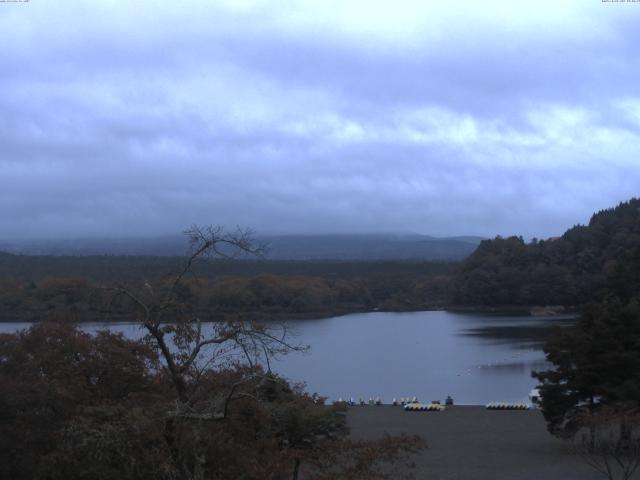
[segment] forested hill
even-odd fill
[[[613,295],[624,300],[640,295],[640,199],[633,199],[614,208],[595,213],[587,226],[575,226],[558,238],[526,243],[521,237],[498,238],[482,241],[471,255],[460,263],[412,261],[314,260],[282,260],[206,261],[197,263],[189,290],[204,315],[221,313],[258,312],[271,315],[322,316],[355,311],[380,310],[414,310],[443,307],[528,307],[536,305],[561,305],[576,306]],[[151,279],[160,281],[182,263],[182,258],[163,256],[54,256],[12,255],[0,253],[0,313],[7,318],[44,318],[52,312],[64,314],[70,312],[78,319],[91,318],[99,313],[100,285],[127,282],[134,284]],[[340,251],[348,257],[363,247],[363,237],[350,244],[342,238],[323,246],[319,238],[282,237],[272,246],[295,257],[313,252],[320,257]],[[372,255],[385,253],[385,242],[392,246],[402,244],[405,249],[433,240],[422,238],[389,239],[381,237],[367,239]],[[474,239],[458,239],[471,245]]]
[[[611,209],[603,210],[593,215],[587,226],[574,226],[558,238],[525,243],[521,237],[498,238],[482,241],[476,251],[463,262],[459,269],[454,282],[454,303],[462,305],[485,305],[492,306],[515,305],[576,305],[614,295],[626,300],[640,292],[640,199],[634,198]]]

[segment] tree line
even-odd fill
[[[281,262],[246,260],[233,261],[210,259],[196,259],[188,277],[182,282],[180,294],[203,318],[216,319],[232,312],[256,318],[298,318],[327,316],[375,309],[396,310],[431,308],[446,305],[449,298],[450,274],[455,264],[443,263],[379,262]],[[129,313],[126,298],[113,302],[105,288],[119,283],[132,284],[168,277],[181,260],[175,257],[33,257],[0,254],[0,310],[5,320],[28,320],[66,318],[75,321],[121,319]]]
[[[596,300],[600,301],[612,296],[627,301],[640,293],[640,199],[634,198],[615,207],[595,213],[587,225],[574,226],[559,237],[545,240],[534,239],[528,243],[521,237],[498,238],[481,242],[476,251],[461,264],[455,275],[453,303],[460,305],[506,306],[513,305],[581,305]]]

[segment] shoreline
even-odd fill
[[[512,306],[498,307],[476,306],[421,306],[423,307],[377,308],[354,308],[344,307],[320,311],[298,312],[268,312],[260,311],[220,312],[209,314],[203,322],[212,322],[223,321],[225,317],[234,316],[244,318],[251,318],[259,322],[265,322],[319,320],[361,313],[401,313],[443,311],[448,313],[530,317],[559,316],[574,316],[578,314],[580,306],[530,306],[516,307]],[[13,319],[0,319],[0,323],[25,323],[43,321],[66,321],[79,324],[96,322],[111,323],[130,322],[126,315],[90,314],[80,314],[74,312],[67,315],[54,312],[42,312],[25,315],[3,312],[3,316],[13,316]]]

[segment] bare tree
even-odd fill
[[[586,463],[609,480],[630,480],[640,466],[640,414],[637,409],[608,407],[604,407],[595,411],[584,413],[582,417],[584,428],[574,439],[574,451],[579,454]]]
[[[180,294],[180,290],[197,261],[207,257],[234,258],[244,255],[261,256],[266,248],[256,243],[250,230],[241,229],[228,233],[220,226],[193,226],[184,232],[190,243],[189,252],[179,270],[168,278],[157,281],[148,280],[136,288],[120,284],[112,289],[119,295],[130,299],[135,310],[133,314],[147,332],[147,338],[159,352],[181,402],[188,402],[190,395],[189,389],[204,369],[209,368],[222,361],[240,358],[251,366],[264,362],[270,371],[270,357],[295,351],[304,351],[307,347],[291,343],[286,326],[282,324],[267,327],[245,319],[231,319],[204,324],[197,314],[190,314],[190,309],[186,308]]]
[[[206,422],[225,420],[230,402],[240,397],[257,397],[257,377],[266,382],[275,380],[272,375],[264,375],[264,371],[270,372],[270,359],[280,354],[304,350],[308,347],[292,343],[285,325],[264,326],[245,319],[232,318],[221,321],[204,323],[186,304],[181,291],[187,277],[199,261],[207,257],[234,258],[244,255],[263,255],[264,247],[256,244],[251,231],[239,229],[228,234],[221,226],[193,226],[185,232],[190,244],[189,252],[179,270],[172,275],[159,281],[149,280],[135,287],[123,285],[111,287],[118,297],[127,297],[133,307],[132,313],[146,331],[146,339],[158,352],[176,393],[175,405],[166,412],[166,437],[170,447],[179,443],[175,437],[186,425],[190,432],[193,447],[187,462],[176,446],[174,452],[176,464],[180,464],[184,478],[204,479],[206,460]],[[214,368],[245,364],[245,373],[225,390],[201,396],[198,391],[201,376]]]

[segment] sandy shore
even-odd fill
[[[415,479],[462,480],[593,480],[604,478],[570,453],[567,445],[546,432],[544,419],[539,411],[491,411],[478,406],[461,406],[449,407],[445,412],[406,412],[401,407],[383,406],[367,406],[363,407],[351,407],[347,416],[353,437],[359,439],[379,438],[385,433],[398,434],[403,432],[423,436],[429,448],[414,458],[416,464]]]

